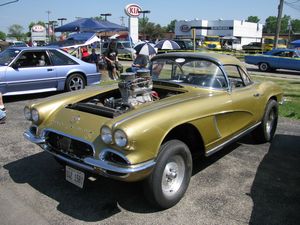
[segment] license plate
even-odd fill
[[[75,185],[81,188],[83,188],[85,174],[81,171],[80,171],[68,166],[66,166],[66,180]]]

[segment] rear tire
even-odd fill
[[[74,91],[82,89],[86,88],[85,87],[85,81],[84,77],[80,74],[75,73],[71,75],[67,78],[65,85],[66,92],[67,91]]]
[[[192,171],[192,159],[190,151],[188,147],[182,142],[178,140],[171,140],[161,145],[160,152],[157,158],[156,164],[151,175],[146,179],[144,189],[146,197],[153,205],[159,208],[164,209],[170,208],[179,202],[185,193],[189,184],[190,179]]]
[[[265,72],[270,71],[270,67],[268,63],[262,62],[264,63],[260,63],[259,66],[259,70],[263,72]]]
[[[278,104],[276,100],[270,99],[266,107],[262,122],[253,132],[254,138],[260,143],[270,142],[273,138],[277,127],[278,117]]]

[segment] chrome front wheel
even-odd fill
[[[192,171],[192,159],[190,151],[186,144],[179,140],[174,139],[166,142],[161,146],[160,151],[157,157],[156,164],[151,175],[147,179],[145,182],[145,195],[152,204],[159,208],[164,209],[169,208],[177,204],[184,195],[189,184],[190,179]]]

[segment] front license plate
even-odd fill
[[[68,166],[66,166],[66,180],[75,185],[81,188],[83,188],[85,174],[81,171],[80,171]]]

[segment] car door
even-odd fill
[[[294,52],[290,50],[285,50],[276,55],[280,56],[281,57],[277,58],[277,62],[278,68],[283,69],[297,69],[297,63],[299,63],[296,58],[293,58]]]
[[[229,80],[231,86],[231,90],[230,95],[232,106],[232,111],[231,115],[232,123],[229,124],[231,131],[234,133],[240,132],[249,128],[258,122],[259,117],[258,115],[262,113],[259,112],[257,107],[260,100],[261,94],[257,89],[255,84],[251,81],[248,75],[239,66],[233,65],[224,66],[224,70],[225,70]]]
[[[56,70],[51,64],[47,52],[44,50],[38,50],[34,51],[30,50],[22,51],[19,56],[15,60],[10,67],[7,68],[6,73],[7,91],[11,94],[34,93],[46,91],[56,90],[57,86]]]

